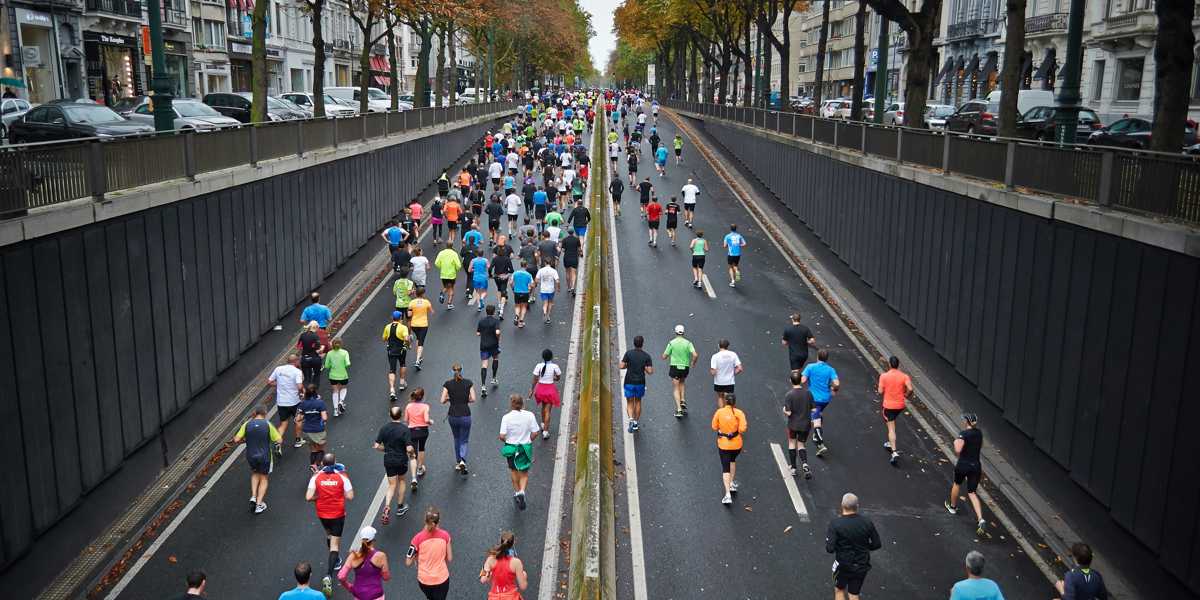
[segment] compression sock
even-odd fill
[[[328,560],[329,575],[331,578],[336,577],[335,567],[339,559],[339,552],[332,550],[329,553],[329,562]]]
[[[487,371],[488,373],[487,367],[482,367],[481,372],[480,379],[481,385],[486,385],[487,377]]]
[[[493,358],[491,362],[491,366],[492,374],[493,378],[497,378],[499,365],[498,359]]]
[[[823,427],[815,427],[813,433],[814,442],[819,445],[824,443],[823,432]]]
[[[807,464],[807,449],[802,447],[797,450],[802,464]]]
[[[796,462],[797,450],[793,448],[789,448],[788,453],[789,463],[792,468],[795,468]]]

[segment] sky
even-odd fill
[[[593,65],[601,74],[607,65],[609,53],[616,47],[616,38],[613,32],[613,14],[621,0],[581,0],[580,3],[583,9],[592,15],[591,23],[596,34],[590,41],[589,50]]]

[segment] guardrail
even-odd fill
[[[886,160],[921,165],[942,171],[996,182],[1005,186],[1083,200],[1094,204],[1171,218],[1193,225],[1200,224],[1200,161],[1194,156],[1085,145],[1065,145],[1021,139],[991,137],[817,117],[795,113],[667,99],[663,105],[715,118],[734,121],[806,140],[812,143],[853,151]]]
[[[175,179],[194,179],[199,174],[291,156],[363,141],[385,138],[421,128],[489,115],[500,115],[513,108],[513,103],[503,101],[391,112],[363,114],[347,117],[256,123],[210,131],[177,131],[143,135],[13,145],[0,148],[0,219],[19,216],[32,209],[90,197],[101,201],[108,193]]]

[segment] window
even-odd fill
[[[1099,101],[1102,97],[1104,85],[1106,62],[1105,60],[1096,60],[1094,64],[1092,72],[1093,77],[1092,94],[1093,101]]]
[[[193,45],[201,45],[205,44],[204,38],[203,21],[197,17],[192,18],[192,23]]]
[[[210,20],[206,20],[206,43],[211,47],[221,49],[226,47],[226,34],[225,23],[218,21]]]
[[[1197,102],[1200,101],[1200,61],[1194,61],[1193,67],[1191,91],[1190,97],[1193,102]],[[1200,58],[1200,47],[1197,47],[1195,54]]]
[[[1145,58],[1141,57],[1135,58],[1122,59],[1118,61],[1117,87],[1115,96],[1117,101],[1137,101],[1140,97]]]

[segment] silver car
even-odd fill
[[[5,98],[0,105],[0,138],[7,138],[8,127],[32,108],[32,106],[28,101],[18,98]]]
[[[938,104],[927,105],[925,117],[928,125],[931,129],[945,129],[946,119],[950,115],[954,114],[956,110],[954,106]]]
[[[357,107],[352,105],[348,102],[344,101],[329,94],[323,94],[326,115],[336,117],[353,115],[357,113]],[[292,92],[283,94],[279,97],[297,105],[311,113],[315,110],[315,105],[313,99],[313,95],[309,93]]]
[[[174,122],[174,129],[181,130],[209,131],[225,127],[235,127],[241,125],[237,119],[225,116],[208,106],[197,100],[180,98],[172,100],[172,107],[176,115]],[[140,104],[132,111],[128,118],[133,121],[154,125],[154,117],[151,105],[148,101]]]

